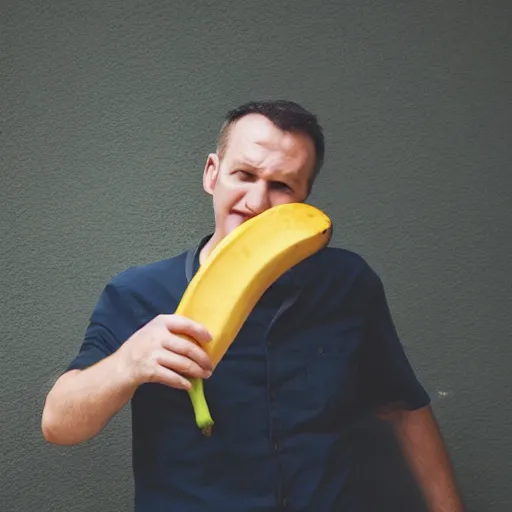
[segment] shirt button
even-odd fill
[[[276,394],[275,390],[271,390],[270,395],[271,399],[274,400],[276,399]]]
[[[287,497],[283,497],[281,501],[281,503],[282,507],[286,507],[288,503],[288,502],[286,498]]]
[[[274,441],[274,449],[277,453],[278,452],[280,448],[280,444],[277,440],[275,443]]]
[[[325,351],[324,350],[323,346],[319,346],[317,350],[319,354],[321,354]]]

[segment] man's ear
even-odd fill
[[[203,188],[208,194],[213,195],[213,190],[214,190],[220,168],[220,160],[217,153],[210,153],[207,158],[204,169],[203,176]]]

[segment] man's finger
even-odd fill
[[[159,370],[155,380],[160,383],[177,389],[189,390],[191,388],[191,384],[189,380],[175,372],[166,368],[162,366],[158,368]]]
[[[190,319],[179,315],[161,315],[162,319],[166,328],[175,334],[183,334],[189,336],[200,343],[206,343],[212,340],[211,333],[201,324]]]
[[[211,377],[211,371],[204,368],[193,360],[187,357],[171,351],[167,351],[163,350],[157,357],[158,364],[167,368],[175,372],[181,376],[192,378],[199,378],[203,379]]]
[[[198,364],[201,368],[209,371],[213,371],[213,365],[209,356],[201,347],[189,339],[183,338],[179,335],[173,335],[171,332],[171,335],[163,340],[162,345],[164,348],[171,352],[184,356]]]

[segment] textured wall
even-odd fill
[[[210,204],[201,188],[200,175],[225,110],[250,98],[283,97],[297,100],[317,113],[326,130],[328,158],[311,200],[331,214],[335,224],[334,242],[362,253],[378,271],[385,282],[396,323],[414,367],[430,393],[471,512],[509,512],[512,508],[511,468],[510,347],[511,280],[510,275],[511,55],[510,2],[374,2],[359,0],[316,3],[307,1],[137,2],[3,0],[1,13],[0,244],[0,507],[3,512],[70,512],[131,510],[132,495],[129,412],[125,409],[97,439],[76,448],[47,446],[40,435],[40,414],[45,393],[78,348],[90,311],[105,281],[128,265],[146,263],[181,251],[212,227]],[[368,465],[368,481],[389,504],[369,506],[372,511],[418,510],[413,489],[405,493],[401,478],[407,478],[397,459],[388,469],[388,457],[396,459],[386,431],[369,424],[360,440]]]

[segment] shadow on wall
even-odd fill
[[[362,482],[363,512],[428,512],[418,487],[409,470],[400,450],[391,426],[377,419],[369,418],[361,422],[354,440],[357,451],[361,454],[362,468]]]

